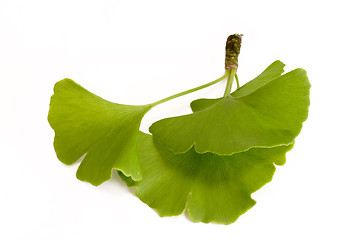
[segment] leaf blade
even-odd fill
[[[136,194],[141,200],[152,208],[156,209],[160,216],[173,216],[181,214],[188,205],[187,209],[191,218],[195,222],[214,222],[222,224],[230,224],[253,206],[255,203],[250,194],[256,191],[271,180],[275,170],[273,163],[282,159],[292,146],[284,146],[271,149],[254,149],[229,156],[221,156],[210,153],[202,154],[196,153],[192,148],[189,152],[182,154],[175,154],[164,145],[154,142],[150,134],[140,133],[140,164],[143,171],[143,178],[135,184],[131,182],[131,186],[136,186]]]
[[[256,77],[242,86],[231,94],[234,97],[238,97],[243,96],[255,91],[259,88],[266,84],[268,82],[280,76],[284,71],[285,64],[278,60],[276,60],[270,65],[260,74]],[[212,105],[221,100],[221,98],[217,98],[219,99],[202,99],[194,100],[190,105],[193,112],[196,112],[204,109],[211,106]]]
[[[80,157],[87,153],[79,167],[77,174],[78,179],[89,182],[96,186],[111,178],[112,169],[118,169],[124,171],[128,176],[132,176],[136,180],[141,179],[141,172],[138,164],[137,151],[137,146],[138,131],[142,117],[150,108],[148,105],[136,106],[118,104],[107,101],[88,91],[70,79],[63,79],[55,84],[54,90],[54,94],[51,98],[48,120],[55,133],[54,146],[58,159],[65,164],[70,165],[77,161]]]
[[[189,150],[193,146],[198,153],[203,153],[210,152],[222,155],[229,155],[247,150],[254,147],[262,147],[266,148],[271,147],[291,144],[300,132],[302,126],[302,122],[306,120],[308,113],[310,84],[304,69],[296,69],[279,77],[266,82],[254,91],[248,91],[246,95],[243,94],[238,97],[231,96],[220,99],[198,100],[196,111],[192,114],[164,119],[154,123],[149,130],[157,141],[161,141],[176,153],[183,153]]]

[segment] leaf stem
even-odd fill
[[[230,73],[227,83],[224,95],[224,97],[229,96],[231,92],[231,90],[233,83],[236,72],[236,69],[230,69]]]
[[[237,89],[241,88],[240,87],[239,81],[237,73],[235,73],[236,85],[237,83]]]
[[[195,88],[190,89],[186,91],[182,92],[176,94],[160,100],[150,104],[151,108],[152,108],[160,104],[171,100],[185,95],[202,89],[208,87],[217,83],[227,78],[233,69],[229,70],[226,70],[224,75],[221,77],[213,81]]]

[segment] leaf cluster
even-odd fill
[[[135,187],[137,196],[145,203],[158,211],[160,216],[171,216],[178,215],[187,210],[193,222],[214,222],[222,224],[231,224],[256,203],[250,195],[271,180],[275,171],[274,164],[281,165],[285,164],[285,154],[293,147],[295,139],[308,115],[310,85],[305,70],[299,68],[283,75],[284,63],[275,61],[257,77],[237,89],[229,95],[215,99],[197,99],[190,104],[193,113],[186,115],[162,119],[152,124],[149,130],[151,135],[143,133],[139,129],[142,118],[155,104],[135,106],[119,104],[107,101],[88,91],[70,79],[63,79],[55,84],[54,93],[51,99],[48,120],[55,133],[54,146],[58,159],[65,164],[69,165],[84,157],[77,171],[77,178],[97,186],[111,178],[113,169],[117,170],[119,175],[129,187]]]

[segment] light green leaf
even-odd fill
[[[281,76],[281,75],[284,71],[285,64],[278,60],[276,61],[275,61],[269,66],[258,76],[252,80],[241,86],[241,88],[232,93],[232,96],[237,97],[244,96],[249,94],[264,86],[266,84],[272,80]]]
[[[55,84],[54,90],[54,94],[51,98],[48,120],[55,133],[54,146],[58,159],[62,162],[69,165],[75,162],[86,153],[85,157],[81,163],[77,171],[77,175],[78,179],[89,182],[94,185],[98,185],[111,178],[112,169],[116,169],[120,170],[135,180],[141,180],[141,172],[139,166],[137,151],[138,131],[142,117],[151,108],[147,105],[139,106],[122,105],[110,102],[103,99],[88,91],[70,79],[63,79]]]
[[[285,64],[278,60],[276,60],[262,72],[262,73],[252,80],[248,82],[235,91],[231,94],[234,97],[239,97],[247,95],[255,91],[259,88],[263,86],[270,81],[280,76],[284,71]],[[223,98],[220,98],[216,99],[201,99],[195,100],[190,104],[193,111],[194,112],[202,110],[214,104],[222,99]]]
[[[214,222],[224,224],[230,224],[254,205],[255,202],[250,195],[271,180],[275,170],[274,162],[279,163],[285,163],[285,153],[291,149],[293,145],[276,147],[269,149],[254,149],[229,156],[221,156],[210,153],[200,154],[191,149],[183,154],[175,154],[164,146],[154,143],[151,135],[143,133],[139,137],[141,150],[139,154],[140,163],[143,173],[143,179],[136,182],[119,172],[123,180],[130,186],[136,186],[136,194],[140,199],[151,207],[157,210],[160,216],[172,216],[181,214],[185,210],[186,204],[189,215],[194,222]]]
[[[155,140],[167,145],[174,153],[185,153],[194,146],[195,151],[199,153],[211,152],[222,155],[230,155],[239,152],[246,151],[251,148],[266,148],[291,144],[300,132],[303,123],[306,119],[308,114],[310,84],[306,75],[306,71],[302,69],[297,69],[278,77],[270,80],[266,77],[254,79],[257,83],[249,84],[237,90],[237,94],[220,99],[202,99],[198,107],[192,106],[194,110],[204,109],[192,114],[164,119],[154,123],[149,129]],[[282,68],[278,67],[278,74]]]

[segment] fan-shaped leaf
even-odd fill
[[[278,60],[276,61],[275,61],[262,72],[262,73],[252,80],[248,82],[232,93],[231,96],[235,97],[239,97],[244,96],[251,93],[255,91],[259,88],[263,86],[270,81],[280,76],[284,72],[284,68],[285,64]],[[214,104],[222,99],[223,98],[220,98],[216,99],[201,99],[195,100],[190,104],[193,111],[194,112],[202,110]]]
[[[141,172],[139,166],[137,154],[137,144],[140,122],[145,113],[151,108],[147,105],[139,106],[122,105],[110,102],[103,99],[88,91],[70,79],[64,79],[56,83],[54,90],[54,94],[51,99],[48,121],[55,132],[54,147],[60,161],[66,164],[72,164],[86,153],[86,155],[79,167],[77,172],[77,176],[80,180],[87,181],[94,185],[98,185],[111,178],[112,169],[117,169],[136,180],[141,180]]]
[[[271,180],[275,170],[273,163],[285,163],[285,153],[291,149],[293,145],[262,149],[254,149],[229,156],[221,156],[210,153],[200,154],[191,149],[183,154],[175,154],[164,146],[154,143],[150,135],[142,133],[139,137],[141,149],[139,153],[140,165],[143,171],[143,179],[137,182],[124,176],[120,171],[119,174],[129,186],[136,186],[136,193],[142,201],[158,211],[160,216],[170,216],[182,214],[188,201],[188,211],[193,221],[198,222],[215,222],[223,224],[230,224],[254,205],[255,202],[250,195]]]
[[[203,110],[187,115],[163,119],[155,123],[150,127],[150,131],[156,140],[163,143],[176,153],[186,153],[193,145],[196,152],[201,153],[211,152],[222,155],[229,155],[256,147],[265,148],[290,144],[299,133],[308,113],[310,84],[304,69],[297,69],[274,79],[262,78],[255,79],[255,83],[249,83],[235,92],[234,96],[230,96],[220,99],[202,99],[198,107],[192,107],[196,110],[203,108]]]

